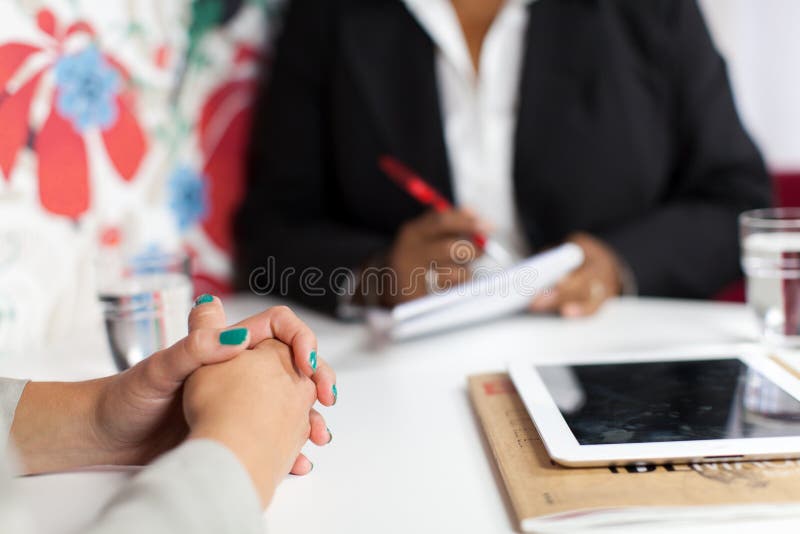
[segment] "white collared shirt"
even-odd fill
[[[495,227],[494,239],[520,257],[526,257],[530,252],[519,223],[514,197],[513,170],[515,133],[520,81],[528,16],[527,5],[535,0],[507,0],[493,22],[482,45],[479,72],[475,71],[461,26],[450,0],[404,0],[407,7],[430,36],[436,47],[436,71],[445,138],[452,175],[454,196],[457,205],[471,208]]]

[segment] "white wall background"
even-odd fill
[[[772,171],[800,171],[800,0],[699,0],[718,47],[726,58],[740,114],[750,133],[760,146]]]

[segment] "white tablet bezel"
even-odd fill
[[[524,404],[535,425],[550,456],[557,463],[568,466],[599,466],[662,463],[689,463],[800,458],[800,433],[795,437],[776,437],[664,442],[626,444],[579,445],[536,369],[536,365],[568,365],[670,361],[683,361],[736,358],[766,376],[790,395],[800,400],[800,380],[758,350],[738,349],[733,352],[715,352],[707,354],[696,351],[688,356],[686,352],[670,354],[663,352],[649,354],[606,356],[600,359],[551,360],[544,362],[517,362],[509,365],[509,373]]]

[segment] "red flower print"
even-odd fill
[[[37,26],[47,37],[47,44],[42,47],[19,43],[8,43],[0,46],[0,142],[0,168],[6,180],[10,179],[19,152],[31,137],[37,157],[40,199],[46,210],[75,219],[89,208],[89,169],[85,133],[94,129],[100,131],[104,147],[115,169],[124,180],[133,180],[147,149],[147,139],[134,113],[135,97],[129,73],[113,58],[98,49],[94,31],[88,23],[79,21],[65,28],[61,27],[52,12],[46,9],[37,13]],[[31,104],[34,98],[42,98],[50,104],[49,112],[40,130],[31,132]],[[32,73],[27,73],[23,67],[37,54],[51,59]],[[76,51],[73,38],[82,38],[81,44],[88,35],[91,42]],[[41,84],[45,77],[55,82],[51,84]]]
[[[52,111],[35,140],[35,150],[38,155],[39,191],[41,201],[44,207],[52,212],[72,217],[76,217],[87,210],[89,205],[88,165],[86,151],[81,137],[77,135],[73,127],[56,112]]]
[[[223,250],[232,251],[232,220],[244,194],[245,174],[245,153],[249,137],[253,97],[257,83],[251,74],[225,83],[212,92],[203,106],[198,126],[199,141],[204,160],[203,172],[208,178],[209,211],[202,222],[205,232],[212,241]],[[240,47],[237,63],[257,60],[257,55],[251,52],[251,48]]]

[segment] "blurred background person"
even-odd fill
[[[770,184],[761,156],[738,119],[723,59],[716,50],[694,1],[470,0],[296,0],[291,3],[269,79],[260,93],[251,140],[248,191],[236,225],[240,285],[247,285],[249,274],[274,257],[274,275],[317,267],[322,275],[315,280],[286,277],[287,284],[274,284],[294,298],[324,310],[341,312],[348,299],[337,297],[336,276],[342,268],[388,267],[396,273],[399,288],[411,283],[412,274],[436,262],[461,277],[463,268],[451,255],[452,244],[476,231],[492,230],[492,236],[520,258],[569,239],[584,248],[585,263],[531,307],[577,317],[594,312],[606,298],[623,292],[674,297],[710,297],[739,276],[736,218],[741,211],[770,204]],[[459,208],[444,214],[430,214],[380,172],[376,161],[386,153],[410,165]],[[424,285],[406,295],[356,284],[354,301],[390,305],[425,294]]]

